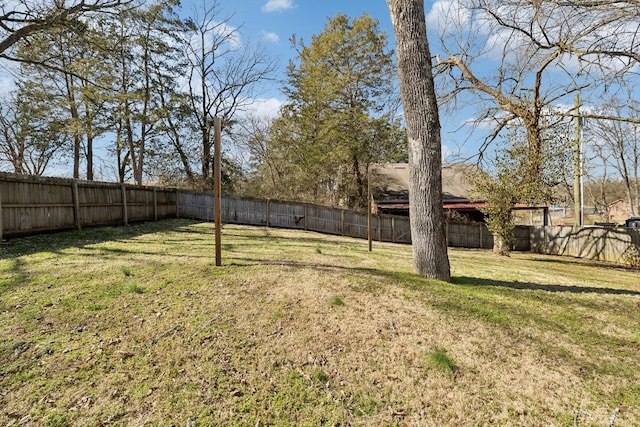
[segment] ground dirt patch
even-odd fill
[[[453,283],[431,282],[413,274],[410,246],[376,243],[369,253],[366,241],[287,230],[234,226],[223,228],[223,267],[215,267],[212,224],[172,220],[120,228],[104,228],[10,240],[0,248],[0,425],[66,426],[147,425],[203,426],[218,425],[366,425],[435,426],[448,425],[607,426],[613,416],[616,427],[640,425],[640,281],[639,272],[561,258],[517,253],[508,258],[496,258],[488,251],[450,249]]]

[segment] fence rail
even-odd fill
[[[124,225],[136,221],[147,221],[177,217],[211,221],[213,217],[213,198],[212,194],[156,187],[145,187],[122,184],[89,182],[57,178],[47,178],[0,173],[0,237],[76,228],[101,225]],[[338,208],[302,203],[223,196],[221,203],[222,221],[228,223],[306,230],[358,238],[368,238],[367,215]],[[586,258],[640,266],[640,232],[636,229],[619,229],[517,226],[515,250]],[[469,224],[447,223],[448,246],[472,248],[492,248],[493,236],[484,224]],[[411,243],[410,223],[408,217],[384,215],[374,215],[372,226],[373,240],[398,243]]]

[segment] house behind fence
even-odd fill
[[[0,173],[0,240],[4,237],[102,225],[124,225],[138,221],[150,221],[168,218],[184,218],[211,221],[213,217],[213,198],[211,194],[159,187],[148,187],[123,184],[91,182],[57,178],[48,178]],[[223,196],[221,202],[222,221],[226,223],[305,230],[364,239],[368,238],[368,219],[366,214],[338,208],[302,203]],[[638,229],[617,229],[517,226],[515,250],[570,256],[622,263],[640,266],[640,235]],[[492,248],[494,238],[484,223],[447,223],[448,246],[471,248]],[[411,243],[409,218],[405,216],[375,215],[372,220],[372,239],[378,241],[401,243]]]

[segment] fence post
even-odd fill
[[[122,207],[122,211],[123,223],[126,227],[128,224],[128,217],[127,206],[126,193],[126,189],[125,184],[121,184],[121,189]]]
[[[153,209],[154,221],[157,221],[158,219],[158,213],[157,194],[157,188],[155,187],[153,187]]]
[[[270,225],[270,200],[267,200],[266,209],[266,227],[268,228]]]
[[[344,214],[344,210],[341,210],[341,236],[344,236],[344,229],[345,223]]]
[[[483,249],[483,228],[484,228],[482,223],[480,223],[479,226],[479,231],[480,241],[479,243],[480,249]]]
[[[0,190],[0,242],[4,241],[3,240],[3,219],[2,202],[1,197],[2,193]]]
[[[308,228],[307,223],[307,205],[305,202],[304,207],[304,229],[306,232]]]
[[[80,210],[79,201],[79,194],[77,180],[73,178],[72,183],[72,196],[74,208],[74,220],[77,230],[81,230]]]
[[[176,188],[175,193],[176,191],[176,218],[180,218],[180,193],[179,189]]]

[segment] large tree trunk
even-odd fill
[[[450,281],[450,270],[445,233],[442,197],[441,152],[440,123],[433,80],[431,60],[427,38],[423,0],[387,0],[396,37],[398,70],[409,144],[410,180],[410,211],[411,233],[413,245],[414,265],[417,273],[425,277],[446,281]]]

